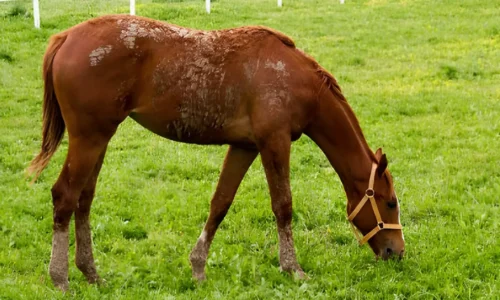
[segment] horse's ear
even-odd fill
[[[378,162],[379,160],[380,162],[380,160],[382,156],[383,155],[382,150],[381,148],[378,148],[375,154],[375,156]]]
[[[387,167],[388,163],[387,159],[385,154],[381,154],[381,156],[378,163],[377,170],[377,174],[380,176],[382,176]],[[377,152],[378,154],[378,151]]]

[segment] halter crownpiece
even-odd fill
[[[374,182],[374,178],[377,167],[377,164],[373,163],[372,168],[370,176],[368,189],[366,190],[365,195],[356,207],[351,213],[348,217],[351,227],[360,245],[363,245],[379,232],[379,231],[387,229],[402,229],[402,224],[392,224],[384,223],[381,218],[374,196],[375,192],[373,188]],[[367,234],[363,236],[356,228],[353,222],[354,219],[361,210],[365,204],[369,199],[377,221],[377,226],[373,229]]]

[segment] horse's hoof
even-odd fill
[[[192,274],[193,278],[194,279],[199,282],[202,282],[206,280],[206,276],[205,273],[194,273]]]
[[[102,287],[106,287],[107,285],[107,281],[98,276],[93,282],[91,282],[89,281],[90,284],[97,284],[97,286]]]
[[[307,274],[301,270],[297,270],[293,272],[293,276],[295,280],[308,280],[310,279],[308,275],[307,277]]]
[[[69,283],[67,275],[63,272],[56,272],[59,271],[54,268],[51,268],[49,271],[50,276],[53,284],[56,288],[63,292],[67,292],[69,289]]]
[[[284,269],[281,265],[280,267],[280,271],[282,272],[286,272],[292,275],[295,280],[308,280],[309,278],[306,274],[301,268],[300,266],[296,266],[285,268]]]
[[[60,282],[58,283],[54,282],[54,286],[62,292],[65,293],[69,290],[69,282],[67,280],[64,282]]]

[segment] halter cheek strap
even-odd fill
[[[369,241],[372,237],[376,235],[379,231],[387,229],[402,229],[401,224],[392,224],[384,223],[382,220],[374,197],[375,193],[373,188],[374,182],[375,173],[377,168],[377,164],[373,164],[370,176],[368,189],[366,190],[365,195],[348,217],[351,227],[360,245],[362,245]],[[368,200],[369,200],[377,221],[377,225],[370,232],[363,236],[356,228],[353,222],[354,219],[361,210]]]

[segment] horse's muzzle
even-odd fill
[[[384,260],[392,259],[396,259],[400,260],[404,258],[403,257],[405,252],[404,248],[399,251],[399,253],[395,251],[391,248],[386,248],[382,250],[380,255],[378,256],[380,257]]]

